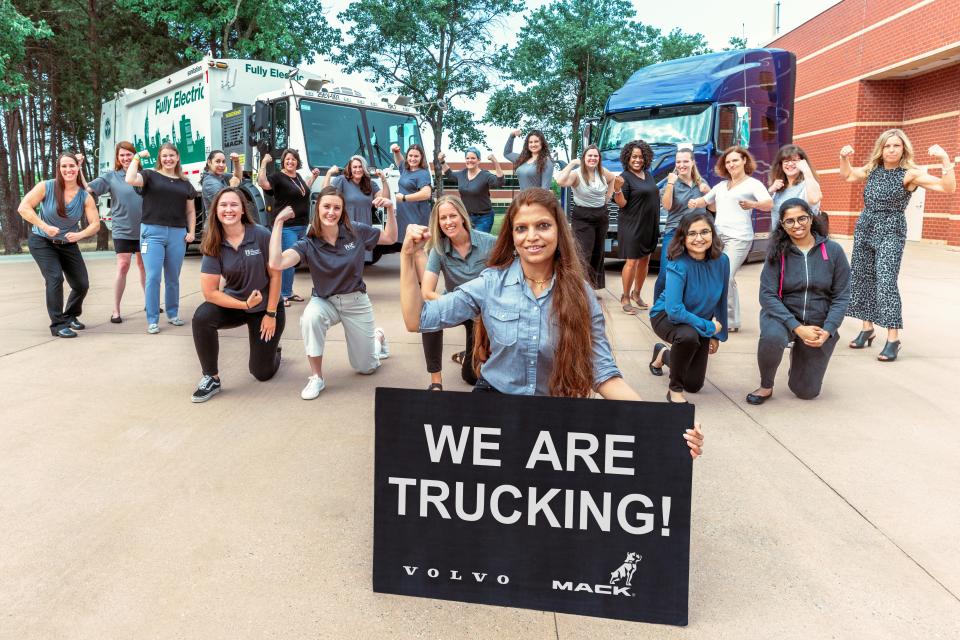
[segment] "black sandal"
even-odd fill
[[[466,352],[464,351],[453,353],[451,357],[452,361],[461,366],[462,366],[464,361]]]
[[[292,303],[290,298],[285,298],[284,297],[283,302],[284,307],[290,307]]]
[[[661,352],[668,347],[664,344],[659,342],[655,344],[652,357],[648,366],[652,375],[657,376],[663,376],[663,371],[662,367],[654,367],[653,363],[657,360]]]
[[[442,391],[443,389],[442,384],[438,383],[432,383],[428,386],[427,390],[430,391]]]
[[[898,340],[896,341],[887,341],[882,351],[877,356],[878,361],[885,362],[891,362],[896,360],[902,343]]]
[[[292,294],[292,295],[286,298],[286,300],[293,302],[304,302],[304,298],[300,296],[297,294]]]
[[[870,347],[875,337],[875,331],[872,329],[868,331],[861,331],[856,338],[849,343],[849,348],[854,349],[862,349],[866,347]]]

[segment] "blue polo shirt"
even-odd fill
[[[380,230],[364,223],[351,221],[352,233],[340,224],[338,238],[333,246],[321,238],[309,236],[300,240],[292,247],[308,266],[314,286],[313,295],[324,298],[339,294],[346,294],[356,292],[366,292],[366,287],[362,278],[366,251],[372,251],[377,244],[381,234]]]
[[[245,225],[244,238],[235,250],[225,239],[221,243],[219,256],[203,256],[200,269],[202,273],[222,276],[225,280],[224,293],[236,299],[246,301],[254,290],[259,290],[263,296],[262,303],[249,309],[248,314],[266,310],[270,278],[268,268],[269,245],[271,233],[265,227],[255,225]]]

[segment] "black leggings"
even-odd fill
[[[428,373],[436,373],[442,371],[443,331],[439,331],[421,334],[427,369]],[[477,379],[474,373],[472,356],[474,341],[474,320],[468,320],[463,323],[466,333],[466,340],[465,355],[461,368],[461,376],[464,381],[472,385],[476,384]]]
[[[710,338],[703,337],[689,324],[673,324],[665,311],[652,318],[652,327],[657,336],[668,342],[670,352],[664,354],[663,363],[670,368],[669,390],[676,392],[698,392],[703,386],[707,367]]]
[[[50,321],[50,329],[52,334],[67,326],[82,313],[82,303],[89,289],[88,273],[78,245],[74,243],[55,242],[31,232],[28,238],[28,245],[32,256],[39,268],[45,281],[46,295],[46,304]],[[64,278],[71,287],[71,292],[64,308],[63,289]]]
[[[274,376],[279,367],[281,357],[278,347],[285,324],[284,308],[282,304],[277,307],[276,330],[271,340],[264,342],[260,336],[260,325],[266,311],[250,313],[243,309],[228,309],[209,302],[204,302],[196,310],[192,319],[192,328],[195,346],[204,375],[218,376],[219,337],[218,330],[247,325],[250,349],[249,362],[249,371],[257,380],[266,381]]]

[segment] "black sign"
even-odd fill
[[[682,435],[693,422],[693,406],[681,404],[531,397],[378,388],[376,394],[375,493],[373,590],[379,592],[677,625],[687,625],[692,460]]]

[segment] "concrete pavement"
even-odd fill
[[[786,358],[773,400],[758,408],[744,404],[743,396],[756,387],[757,283],[761,265],[748,265],[740,275],[746,327],[711,358],[707,385],[693,399],[707,435],[706,455],[695,464],[689,626],[685,629],[377,594],[371,592],[373,387],[428,385],[419,337],[403,331],[398,307],[396,255],[386,257],[366,274],[379,325],[387,330],[392,356],[375,376],[358,376],[349,371],[341,329],[333,329],[324,366],[328,387],[316,402],[298,399],[308,372],[297,323],[303,304],[292,307],[283,339],[284,363],[275,379],[259,384],[246,372],[246,330],[228,331],[221,339],[222,394],[202,406],[188,402],[200,374],[189,328],[163,324],[160,336],[146,335],[140,288],[131,278],[120,326],[108,323],[114,264],[110,256],[88,258],[92,287],[83,317],[89,328],[75,341],[49,337],[40,274],[32,261],[0,259],[0,385],[4,392],[0,435],[0,638],[609,638],[960,638],[960,463],[960,437],[953,404],[960,367],[960,346],[951,323],[960,313],[960,254],[935,246],[910,244],[901,275],[906,327],[900,361],[888,364],[875,361],[882,339],[867,351],[852,351],[843,346],[859,328],[847,319],[820,399],[800,402],[785,388]],[[619,310],[619,271],[607,272],[608,331],[625,378],[647,399],[662,399],[667,379],[650,377],[646,367],[655,338],[646,317],[628,317]],[[182,277],[182,315],[188,319],[200,301],[197,258],[187,258]],[[445,388],[467,390],[447,357]],[[447,352],[464,342],[461,330],[446,332]],[[308,275],[299,273],[295,290],[308,294]]]

